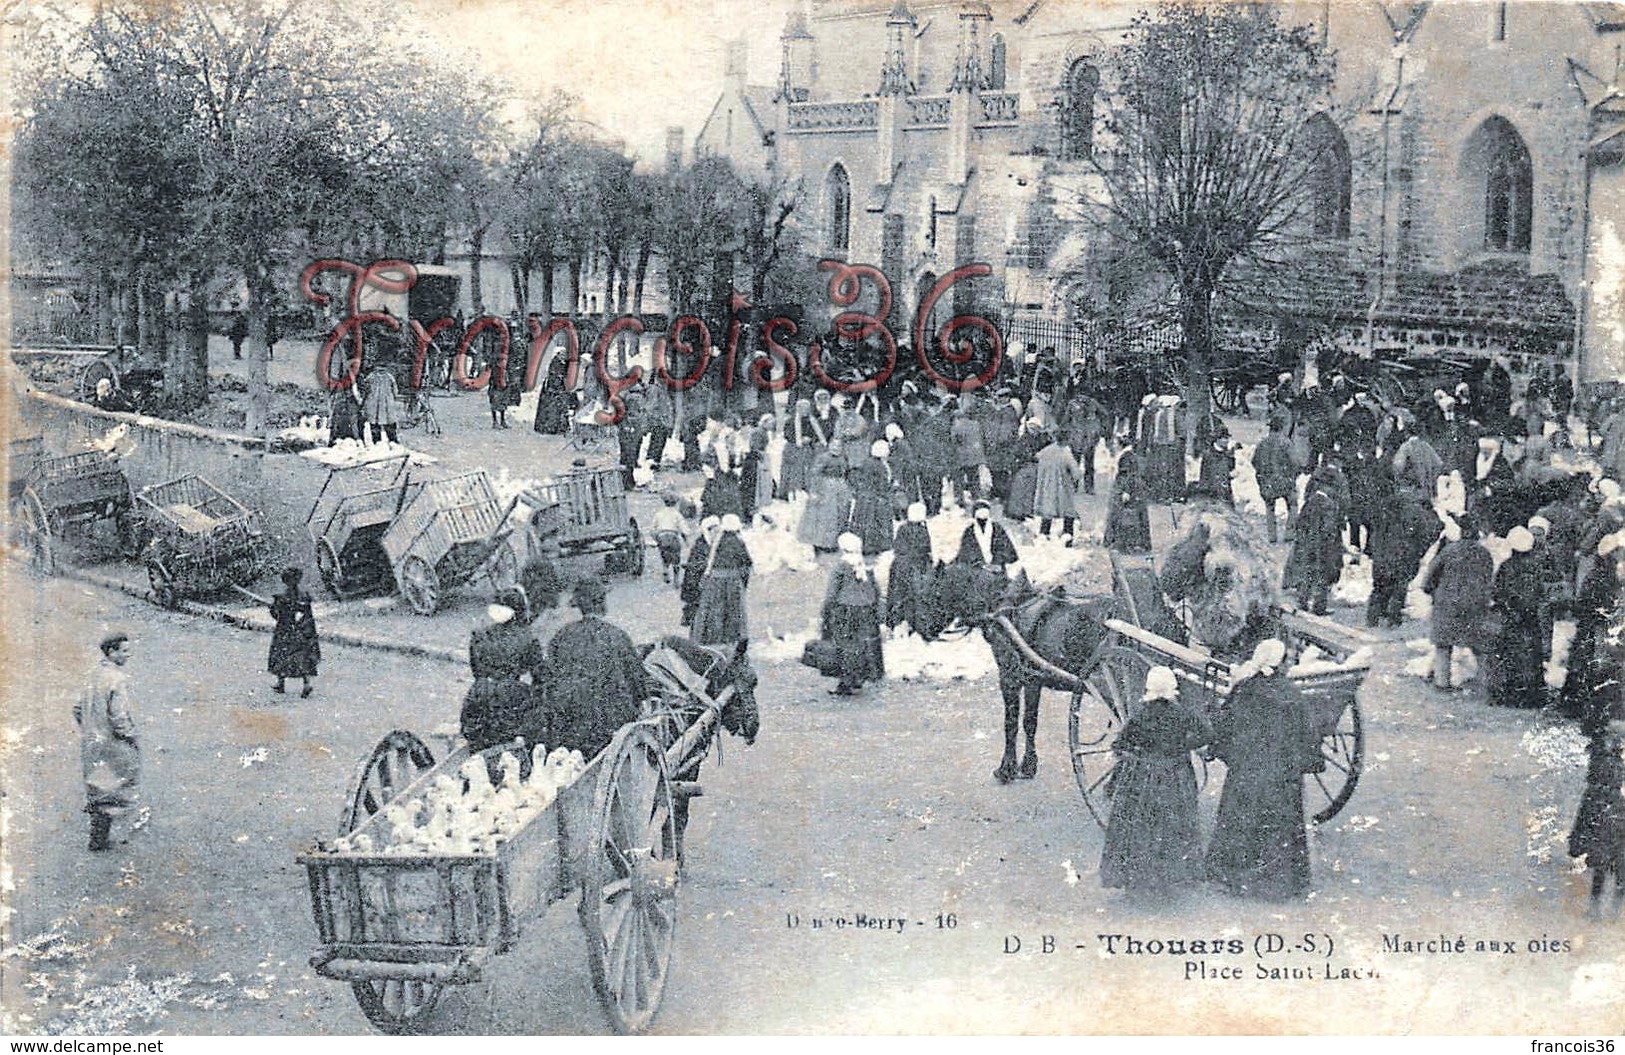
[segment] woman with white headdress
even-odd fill
[[[720,534],[721,517],[707,516],[702,519],[698,536],[691,547],[685,563],[678,595],[682,605],[681,626],[692,626],[695,613],[698,607],[705,570],[708,565],[711,550]]]
[[[778,484],[778,497],[788,499],[809,489],[814,453],[825,445],[825,438],[812,414],[812,402],[807,399],[800,399],[796,403],[784,426],[785,441]]]
[[[1493,582],[1492,603],[1498,626],[1486,652],[1487,703],[1497,706],[1539,708],[1546,702],[1542,668],[1540,604],[1544,596],[1541,567],[1533,553],[1534,535],[1527,527],[1517,526],[1505,538],[1512,551],[1496,571]]]
[[[830,691],[834,695],[854,695],[865,682],[878,681],[885,675],[880,631],[881,597],[873,572],[864,558],[862,539],[848,531],[839,537],[840,560],[832,572],[821,615],[820,638],[836,645],[839,657],[839,681]]]
[[[1104,887],[1156,893],[1195,882],[1203,876],[1197,784],[1190,753],[1210,742],[1213,733],[1204,716],[1180,701],[1176,676],[1168,666],[1155,666],[1148,672],[1142,701],[1129,716],[1113,746],[1116,762],[1110,785],[1111,808],[1099,870]]]
[[[1233,670],[1231,690],[1213,722],[1212,753],[1227,765],[1215,830],[1206,855],[1208,875],[1237,895],[1270,899],[1300,898],[1310,886],[1310,862],[1304,814],[1303,777],[1324,767],[1318,736],[1309,724],[1306,699],[1286,672],[1286,650],[1281,640],[1270,638],[1258,643],[1251,659]]]
[[[933,569],[932,547],[927,523],[927,511],[923,502],[914,502],[907,508],[906,521],[897,528],[892,547],[894,555],[889,572],[887,599],[888,603],[886,624],[894,628],[906,624],[918,633],[927,624],[920,609],[927,602],[926,592]]]
[[[887,441],[877,440],[871,444],[869,457],[848,471],[847,477],[853,496],[853,503],[847,529],[860,538],[865,555],[874,556],[889,548],[892,542],[894,505],[892,472],[888,461],[890,450]]]
[[[721,517],[719,535],[711,547],[700,582],[700,590],[690,635],[697,643],[709,645],[735,645],[749,637],[744,598],[754,562],[739,535],[743,524],[735,513]]]
[[[828,553],[836,549],[838,537],[845,530],[849,520],[853,499],[852,491],[846,480],[847,467],[842,440],[834,439],[828,447],[817,454],[813,462],[810,498],[798,529],[799,539],[820,552]]]

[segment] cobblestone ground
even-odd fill
[[[763,735],[752,748],[730,738],[708,766],[689,834],[674,970],[656,1032],[1618,1032],[1625,968],[1621,924],[1585,920],[1584,886],[1562,848],[1584,770],[1578,737],[1534,713],[1488,709],[1479,693],[1440,695],[1403,671],[1421,623],[1383,634],[1363,694],[1369,766],[1348,809],[1312,834],[1315,891],[1305,904],[1258,906],[1202,889],[1170,906],[1133,905],[1098,884],[1101,838],[1067,769],[1065,699],[1048,696],[1040,725],[1038,778],[1001,788],[992,779],[1003,723],[994,680],[888,682],[854,699],[834,699],[814,672],[762,649]],[[12,665],[3,723],[5,936],[0,997],[7,1032],[358,1033],[368,1028],[348,991],[309,970],[314,938],[305,876],[293,856],[335,828],[355,763],[392,727],[427,731],[454,720],[468,678],[460,665],[330,645],[313,699],[273,695],[263,666],[268,637],[158,609],[110,590],[32,577],[6,562],[3,596]],[[131,629],[150,820],[129,844],[103,856],[86,853],[70,688],[105,626]],[[447,995],[431,1026],[449,1033],[566,1033],[602,1031],[573,904],[527,924],[520,947],[493,962],[485,980]],[[557,440],[480,428],[484,399],[450,397],[444,449],[473,464],[555,463]],[[828,567],[759,576],[749,599],[756,634],[805,626]],[[429,621],[390,611],[327,610],[328,620],[463,643],[485,600],[473,593]],[[654,574],[613,584],[611,610],[641,639],[675,626],[676,599]],[[1169,954],[1174,941],[1241,939],[1245,955]],[[1466,939],[1463,953],[1385,950],[1384,938],[1416,942]],[[1108,952],[1104,934],[1165,942],[1163,953]],[[1213,766],[1202,796],[1209,829],[1223,773]],[[1298,949],[1258,959],[1272,934]],[[1304,977],[1259,978],[1260,967],[1301,969]]]

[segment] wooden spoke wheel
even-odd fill
[[[173,579],[160,562],[149,561],[147,568],[153,599],[162,607],[172,609],[178,605],[179,596]]]
[[[1068,731],[1074,777],[1088,809],[1098,824],[1104,829],[1109,817],[1110,779],[1116,763],[1115,742],[1132,710],[1142,698],[1150,662],[1138,652],[1122,646],[1105,647],[1095,667],[1087,676],[1083,688],[1073,695],[1069,710]]]
[[[646,1031],[659,1007],[670,966],[674,940],[679,880],[678,833],[672,788],[657,733],[645,725],[624,726],[607,750],[594,795],[580,909],[594,985],[609,1022],[618,1033],[633,1034]]]
[[[512,547],[505,538],[493,551],[486,564],[486,575],[494,590],[500,591],[517,585],[519,581],[519,569],[517,557]]]
[[[426,558],[412,553],[404,558],[399,573],[399,585],[400,591],[414,611],[423,616],[433,615],[439,606],[442,594],[440,579],[435,569]]]
[[[110,381],[115,392],[121,387],[118,371],[109,361],[97,359],[88,364],[81,373],[78,384],[79,402],[90,403],[96,392],[98,382],[104,379]]]
[[[432,750],[415,735],[407,731],[396,730],[389,733],[359,766],[353,781],[353,791],[341,819],[340,834],[345,835],[356,829],[436,763]]]
[[[1351,700],[1340,716],[1336,727],[1321,740],[1320,752],[1325,764],[1322,771],[1309,774],[1313,782],[1309,792],[1312,801],[1317,789],[1326,801],[1326,805],[1312,816],[1314,823],[1324,823],[1339,813],[1351,798],[1363,769],[1364,749],[1363,721],[1357,700]]]
[[[628,573],[633,579],[641,578],[645,570],[646,551],[641,530],[635,518],[629,518],[629,525],[627,538],[628,554]]]
[[[40,499],[33,489],[25,489],[13,509],[14,529],[17,533],[19,542],[27,553],[31,566],[40,573],[51,574],[55,569],[55,549],[50,520]]]
[[[315,546],[315,561],[318,574],[324,586],[333,594],[341,597],[344,578],[339,558],[331,543],[325,539],[319,539]]]
[[[352,982],[352,989],[357,1002],[372,1025],[382,1033],[394,1035],[412,1035],[423,1031],[425,1019],[434,1008],[445,989],[444,985],[425,981],[389,979],[380,981]]]

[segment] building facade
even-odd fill
[[[1316,121],[1314,208],[1299,264],[1286,278],[1239,281],[1232,315],[1268,329],[1268,313],[1296,318],[1348,347],[1468,355],[1508,352],[1572,361],[1584,381],[1625,378],[1625,96],[1620,85],[1625,4],[1460,1],[1427,3],[1323,2],[1281,4],[1287,22],[1312,25],[1338,57],[1335,97]],[[881,266],[906,313],[947,270],[975,261],[994,268],[954,304],[1013,323],[1047,318],[1086,332],[1094,319],[1145,308],[1101,276],[1112,251],[1083,214],[1104,191],[1092,166],[1101,80],[1140,5],[1024,0],[1010,2],[814,0],[791,14],[778,41],[780,74],[772,87],[746,84],[742,56],[732,50],[723,89],[694,150],[729,157],[742,172],[799,183],[801,233],[815,253]]]

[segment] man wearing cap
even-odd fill
[[[721,518],[719,535],[710,548],[700,580],[697,604],[691,627],[691,637],[697,643],[709,645],[734,645],[749,638],[745,605],[745,594],[753,565],[749,552],[739,535],[742,525],[738,516],[730,514]]]
[[[1279,409],[1271,413],[1269,420],[1269,432],[1258,444],[1253,453],[1252,460],[1260,496],[1265,504],[1269,542],[1277,542],[1276,511],[1277,502],[1284,500],[1287,508],[1285,532],[1291,534],[1297,513],[1297,501],[1296,484],[1299,468],[1287,436],[1288,422],[1286,412]]]
[[[1284,587],[1295,591],[1300,606],[1315,614],[1325,615],[1330,590],[1341,575],[1341,539],[1342,517],[1337,500],[1333,497],[1334,485],[1326,466],[1322,466],[1313,473],[1296,529],[1292,548],[1286,566]]]
[[[640,717],[640,703],[648,693],[646,672],[637,649],[626,632],[606,619],[607,589],[598,578],[582,578],[574,588],[573,601],[583,618],[562,627],[548,643],[545,692],[548,718],[547,744],[578,749],[589,760],[607,746],[620,727]]]
[[[987,501],[978,501],[974,506],[972,523],[963,530],[955,562],[1005,573],[1007,566],[1016,563],[1019,558],[1013,543],[1003,526],[993,521],[991,507]]]
[[[1396,627],[1402,624],[1407,585],[1416,577],[1423,557],[1439,536],[1442,524],[1430,504],[1416,488],[1405,485],[1383,496],[1373,514],[1370,544],[1373,586],[1366,613],[1366,626],[1377,627],[1386,620]]]
[[[472,631],[469,647],[470,665],[475,681],[466,695],[460,715],[460,732],[475,751],[522,736],[529,742],[543,742],[546,729],[532,692],[544,667],[543,651],[527,625],[528,613],[524,594],[517,588],[500,590],[494,603],[487,608],[488,622]]]
[[[113,819],[138,807],[140,794],[141,755],[130,705],[130,679],[124,668],[132,654],[127,633],[113,631],[100,639],[100,661],[86,673],[72,712],[80,734],[81,760],[90,823],[89,850],[102,852],[110,847]]]
[[[1489,703],[1496,706],[1536,708],[1545,704],[1540,648],[1540,607],[1544,590],[1539,562],[1533,554],[1534,537],[1527,527],[1517,526],[1508,533],[1506,540],[1512,551],[1496,571],[1493,582],[1492,600],[1499,625],[1486,654],[1486,680]]]

